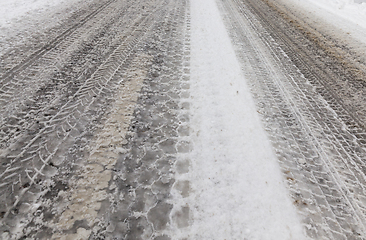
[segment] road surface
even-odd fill
[[[4,43],[0,51],[0,239],[329,239],[366,239],[366,124],[366,68],[362,53],[351,44],[341,44],[341,33],[308,19],[304,12],[296,11],[284,0],[201,0],[197,1],[165,0],[105,0],[76,2],[74,8],[61,7],[49,8],[47,17],[31,16],[13,23],[19,30],[3,27],[2,39]]]

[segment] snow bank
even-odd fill
[[[39,40],[37,36],[41,36],[45,31],[61,24],[74,13],[88,6],[93,0],[0,0],[0,56],[8,50],[13,47],[31,43],[35,39],[31,40],[34,35]]]
[[[18,19],[29,13],[34,12],[41,12],[49,8],[65,2],[65,0],[9,0],[2,0],[0,3],[0,27],[6,27]]]
[[[326,10],[348,21],[352,22],[365,28],[366,28],[366,0],[305,0],[316,6]],[[301,0],[296,0],[299,1]]]

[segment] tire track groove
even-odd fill
[[[281,41],[275,39],[261,27],[259,22],[253,14],[243,7],[249,2],[234,1],[223,5],[228,13],[226,17],[230,19],[228,24],[232,24],[232,35],[236,42],[245,43],[245,48],[236,44],[240,50],[247,53],[247,57],[241,52],[237,52],[243,62],[249,63],[252,73],[251,79],[257,79],[258,83],[251,81],[252,90],[257,99],[258,108],[264,119],[264,123],[272,141],[290,188],[294,201],[303,214],[307,232],[310,237],[324,237],[330,239],[345,239],[351,236],[357,240],[365,234],[364,226],[365,216],[362,210],[363,206],[352,192],[357,189],[365,190],[365,175],[354,161],[359,161],[364,154],[360,152],[356,155],[357,144],[355,136],[345,128],[333,111],[323,100],[317,96],[311,85],[289,59],[282,49]],[[262,50],[256,42],[258,38],[264,43],[265,48],[269,50],[275,65],[287,72],[283,76],[267,63],[260,65],[264,58]],[[347,176],[345,172],[351,173],[355,184],[351,185],[344,183]],[[251,35],[237,29],[255,29],[257,39]],[[338,139],[344,135],[350,140],[343,142]],[[346,144],[353,147],[347,151],[343,146]],[[248,7],[251,11],[254,4]]]
[[[16,178],[16,176],[4,176],[22,161],[27,161],[31,158],[34,168],[26,166],[24,170],[27,176],[21,176],[19,182],[15,181],[11,186],[3,186],[0,191],[6,191],[12,195],[12,199],[16,199],[10,206],[6,207],[7,210],[0,222],[4,225],[10,214],[13,215],[11,223],[16,215],[12,214],[13,210],[18,208],[26,194],[31,195],[31,191],[39,184],[39,178],[43,173],[46,168],[55,168],[49,164],[61,148],[67,148],[69,142],[72,135],[79,135],[82,129],[77,129],[77,125],[84,121],[89,122],[91,111],[98,102],[102,99],[104,94],[108,94],[112,92],[113,85],[117,84],[113,78],[125,61],[141,43],[145,36],[149,34],[156,15],[160,12],[159,8],[165,1],[155,1],[158,3],[151,12],[138,20],[134,26],[138,26],[131,31],[131,35],[124,40],[124,43],[119,46],[102,65],[103,67],[98,68],[92,76],[85,81],[66,103],[64,103],[50,119],[45,121],[39,121],[39,126],[33,137],[24,136],[29,139],[26,145],[22,146],[20,151],[10,151],[6,156],[11,156],[10,161],[2,173],[2,178]],[[93,88],[94,94],[79,95],[86,85]],[[60,139],[53,147],[47,142],[55,143],[51,140],[56,134]],[[26,186],[20,190],[14,189],[14,184]],[[41,157],[40,153],[41,149],[47,149]],[[83,99],[87,100],[86,104],[82,104]],[[76,119],[75,114],[82,116]],[[18,170],[18,175],[23,172]],[[15,156],[12,152],[18,152]],[[99,79],[98,76],[105,76]],[[18,214],[18,217],[25,217]],[[93,97],[90,99],[85,99],[89,97]]]
[[[0,84],[5,84],[7,80],[8,80],[16,74],[16,73],[25,69],[33,62],[37,60],[41,57],[46,53],[54,48],[62,41],[69,36],[77,29],[85,24],[88,20],[93,18],[96,15],[103,10],[109,5],[116,0],[109,0],[101,6],[86,16],[80,21],[70,28],[65,31],[40,49],[35,52],[26,59],[22,61],[22,62],[5,73]]]

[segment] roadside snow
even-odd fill
[[[13,48],[15,48],[20,45],[32,42],[31,38],[33,37],[37,38],[44,35],[46,31],[62,23],[66,19],[72,15],[73,13],[86,6],[94,0],[0,0],[0,57],[5,53]]]
[[[25,15],[34,12],[39,12],[43,11],[48,8],[52,7],[65,2],[65,0],[10,0],[2,0],[0,3],[0,27],[5,27],[9,26],[13,22]]]
[[[343,39],[347,39],[351,38],[363,44],[366,44],[366,0],[275,0],[281,2],[283,2],[293,10],[295,15],[301,14],[306,16],[307,21],[313,21],[315,25],[320,27],[325,24],[328,24],[332,29],[336,30],[338,35],[343,34]],[[330,30],[329,26],[324,28]],[[357,49],[357,45],[353,47]]]
[[[307,0],[307,1],[332,13],[337,15],[342,18],[352,22],[366,28],[366,1],[362,0]]]
[[[180,233],[176,239],[183,237],[190,239],[304,239],[301,224],[287,191],[275,156],[261,124],[245,79],[242,73],[229,38],[224,26],[218,9],[214,0],[197,0],[191,2],[191,105],[191,135],[194,148],[191,154],[191,162],[190,178],[192,191],[188,201],[192,215],[192,225]]]

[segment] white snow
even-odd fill
[[[366,1],[362,0],[308,0],[307,1],[338,16],[344,19],[360,25],[366,28]]]
[[[0,27],[8,26],[13,22],[27,14],[34,12],[40,12],[67,1],[67,0],[0,0]]]
[[[196,0],[191,2],[191,130],[192,142],[194,148],[190,155],[191,167],[188,178],[191,183],[191,193],[187,203],[191,209],[191,226],[183,230],[177,240],[185,236],[190,239],[305,239],[300,220],[291,201],[282,176],[277,160],[261,123],[248,87],[237,60],[228,35],[226,31],[218,9],[214,0]]]
[[[280,2],[282,1],[295,11],[295,15],[301,14],[306,16],[307,20],[315,22],[315,26],[326,26],[325,24],[331,28],[325,27],[325,29],[333,31],[335,30],[338,37],[342,34],[346,34],[347,44],[349,45],[353,44],[350,38],[357,41],[359,43],[366,44],[366,0],[275,0]],[[357,46],[353,46],[357,48]]]
[[[62,22],[81,8],[86,6],[94,0],[0,0],[0,56],[10,49],[23,44],[27,44],[31,36],[42,35],[48,30],[63,23]]]

